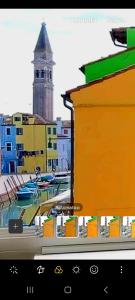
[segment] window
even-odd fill
[[[8,152],[12,150],[12,144],[13,143],[9,142],[7,143],[6,144],[6,149]]]
[[[41,70],[41,78],[44,78],[44,70]]]
[[[47,70],[47,79],[49,79],[49,70]]]
[[[68,134],[68,130],[66,129],[64,129],[64,134]]]
[[[24,166],[24,158],[20,158],[22,159],[18,159],[18,166]]]
[[[44,70],[44,77],[46,81],[46,70]]]
[[[10,128],[6,128],[6,132],[8,136],[9,135],[11,134],[11,129]]]
[[[52,167],[56,168],[54,167],[58,166],[58,159],[53,159],[52,162]]]
[[[52,72],[50,70],[50,79],[52,79]]]
[[[65,149],[65,145],[63,143],[63,152]]]
[[[54,126],[53,131],[53,135],[56,135],[56,128]]]
[[[16,128],[16,135],[23,135],[23,128]]]
[[[36,70],[35,73],[35,77],[38,78],[39,78],[39,70]]]
[[[48,127],[48,134],[51,134],[51,127]]]
[[[48,159],[48,167],[51,167],[52,165],[52,160],[50,159]]]
[[[56,150],[57,150],[57,143],[54,143],[53,145],[53,149]]]
[[[48,148],[52,148],[52,143],[50,142],[48,142]]]
[[[17,144],[16,145],[17,150],[21,150],[19,151],[24,150],[24,144],[19,143]]]
[[[24,121],[28,121],[28,116],[23,116],[22,119]]]
[[[21,117],[14,117],[14,121],[19,122],[17,121],[21,121]]]

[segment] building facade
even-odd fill
[[[36,167],[40,167],[41,173],[47,172],[51,172],[54,166],[56,166],[58,157],[57,146],[57,135],[55,134],[56,130],[56,123],[46,123],[44,119],[38,115],[35,115],[23,113],[15,113],[13,116],[13,123],[16,127],[16,138],[17,160],[17,173],[35,173]],[[52,141],[53,138],[53,143]]]
[[[71,121],[69,120],[63,120],[62,123],[62,134],[66,139],[66,145],[67,157],[68,169],[71,170]]]
[[[46,147],[45,140],[45,125],[43,120],[39,122],[35,122],[37,121],[34,115],[20,113],[17,113],[13,114],[13,123],[16,127],[16,137],[17,159],[17,172],[20,173],[34,173],[37,166],[39,166],[41,170],[41,172],[45,172],[46,170],[46,159],[45,151]]]
[[[0,132],[1,150],[1,173],[4,174],[12,174],[16,173],[17,169],[17,165],[16,146],[16,130],[15,125],[12,124],[12,119],[9,119],[9,125],[6,117],[1,115],[0,118]]]
[[[44,118],[45,120],[49,121],[53,121],[53,65],[55,64],[53,61],[53,55],[48,36],[45,23],[42,23],[42,26],[40,32],[35,49],[34,50],[34,59],[32,63],[34,64],[34,72],[33,93],[33,114],[37,114]]]
[[[57,123],[53,122],[46,125],[46,131],[47,147],[47,172],[51,172],[53,170],[58,170],[58,148],[57,143],[58,145],[57,133],[56,124]]]
[[[59,116],[56,120],[57,124],[57,136],[58,154],[58,170],[61,171],[70,170],[71,168],[71,130],[70,121],[62,121],[60,117]]]
[[[91,216],[114,216],[134,215],[135,211],[135,203],[134,198],[135,194],[134,183],[135,155],[135,145],[134,141],[135,135],[135,90],[134,86],[135,70],[135,30],[132,26],[131,28],[118,28],[113,30],[115,34],[114,39],[115,42],[127,43],[127,49],[100,59],[82,66],[81,70],[84,74],[86,84],[67,91],[63,96],[65,100],[73,103],[74,115],[74,178],[73,194],[74,202],[83,204],[81,210],[77,212],[77,215],[84,216],[90,215]]]

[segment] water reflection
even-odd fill
[[[37,198],[22,200],[17,201],[17,200],[8,207],[4,208],[0,208],[0,227],[4,227],[8,226],[8,223],[9,219],[14,219],[21,218],[19,217],[23,214],[24,210],[25,212],[24,224],[27,225],[27,220],[31,218],[33,215],[36,209],[38,208],[39,204],[48,200],[55,196],[57,194],[59,194],[68,189],[69,189],[69,183],[64,184],[59,185],[55,184],[54,186],[50,186],[46,189],[42,189],[38,190],[38,196]],[[59,190],[58,188],[59,186]]]

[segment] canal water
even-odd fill
[[[39,205],[40,204],[52,198],[56,195],[56,191],[58,195],[59,194],[65,191],[70,188],[70,184],[68,183],[64,183],[66,184],[61,184],[59,185],[57,184],[50,186],[46,189],[42,190],[43,189],[38,190],[38,195],[36,198],[23,200],[16,200],[9,206],[2,209],[1,207],[0,212],[0,227],[7,227],[9,219],[16,219],[20,218],[21,215],[24,211],[25,213],[23,219],[23,224],[27,226],[32,218]]]

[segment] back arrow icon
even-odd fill
[[[107,285],[104,289],[104,291],[107,295],[108,293],[108,287]]]

